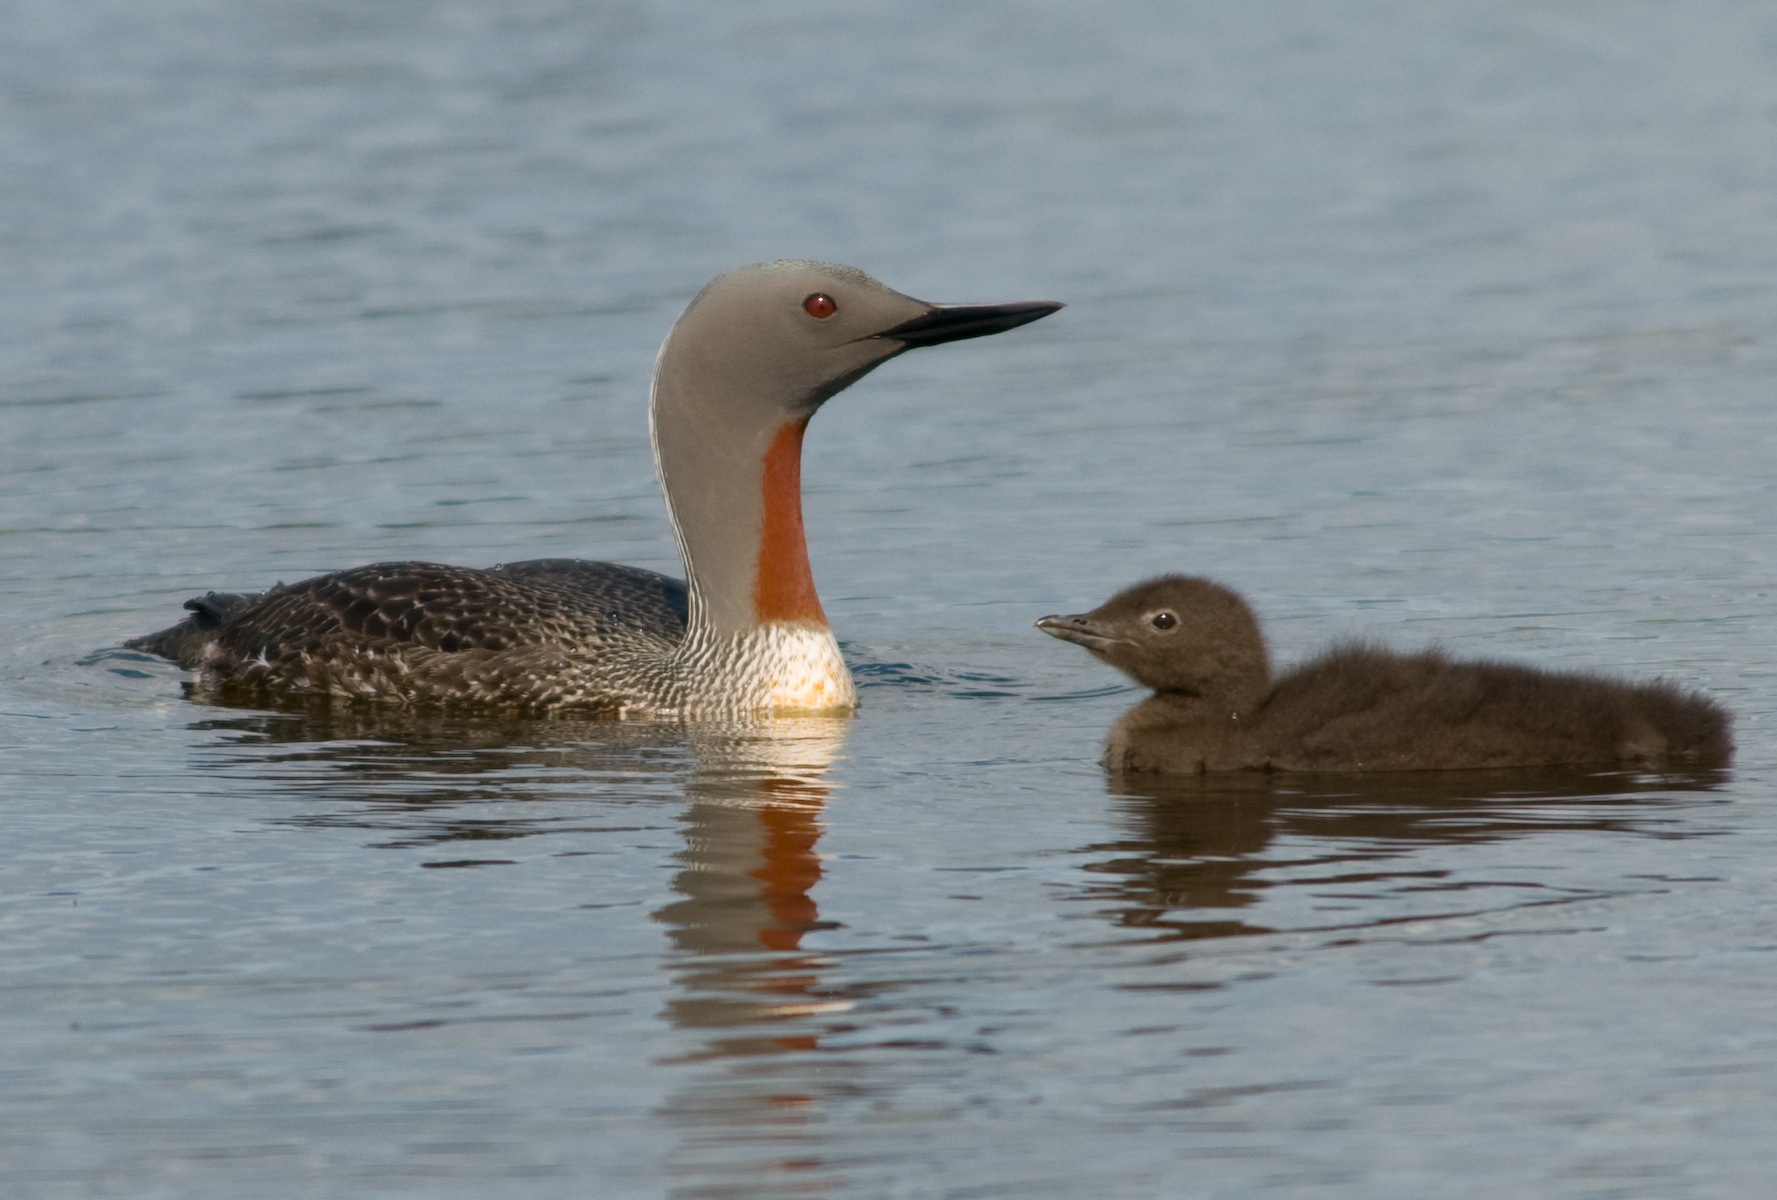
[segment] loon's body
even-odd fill
[[[780,262],[737,269],[718,277],[693,300],[661,348],[649,410],[655,456],[687,577],[685,582],[639,568],[583,560],[541,559],[482,569],[415,562],[381,563],[330,573],[248,596],[213,593],[185,604],[191,615],[177,626],[125,643],[200,672],[205,687],[224,695],[324,695],[449,708],[693,717],[851,711],[856,691],[815,592],[801,521],[800,458],[803,430],[819,405],[887,359],[911,348],[995,333],[1038,319],[1060,307],[1050,301],[976,306],[934,306],[895,292],[853,268],[811,262]]]
[[[127,643],[203,673],[207,685],[220,692],[324,694],[432,706],[500,707],[536,711],[579,706],[621,711],[684,706],[683,688],[674,686],[671,657],[686,635],[688,609],[687,585],[666,575],[610,563],[555,558],[507,564],[488,570],[422,562],[377,563],[318,576],[255,595],[212,594],[186,603],[193,615],[170,629]]]
[[[1108,738],[1103,764],[1112,771],[1190,774],[1243,770],[1332,772],[1538,767],[1617,763],[1723,765],[1732,757],[1731,715],[1712,698],[1666,681],[1630,682],[1576,672],[1556,673],[1513,663],[1456,660],[1437,650],[1403,654],[1365,643],[1345,643],[1274,679],[1259,622],[1240,595],[1210,580],[1170,575],[1133,585],[1086,614],[1042,617],[1036,625],[1052,636],[1078,644],[1155,692],[1117,721]]]

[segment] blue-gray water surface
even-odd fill
[[[21,0],[0,45],[0,1191],[9,1196],[1766,1197],[1777,1175],[1777,394],[1777,9],[1759,1],[1526,3],[681,3]],[[858,717],[723,728],[213,707],[186,699],[179,670],[117,647],[176,618],[183,599],[391,557],[476,563],[566,554],[678,570],[648,450],[644,399],[655,350],[683,303],[718,269],[780,256],[838,259],[930,300],[1065,299],[1064,313],[1006,336],[905,356],[832,402],[810,428],[804,476],[814,571],[865,701]],[[1117,785],[1095,765],[1103,730],[1138,693],[1030,622],[1162,569],[1215,575],[1250,594],[1286,663],[1341,635],[1695,684],[1737,712],[1739,758],[1720,774],[1526,774]]]

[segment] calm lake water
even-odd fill
[[[717,3],[24,1],[0,41],[0,991],[0,1191],[9,1196],[1765,1197],[1777,1162],[1777,10],[1767,3]],[[1065,299],[1068,310],[1028,330],[899,359],[829,405],[807,439],[807,520],[821,593],[864,689],[859,717],[736,729],[225,709],[187,701],[178,670],[115,647],[178,616],[182,599],[397,556],[477,564],[563,554],[678,570],[647,447],[644,401],[655,349],[684,302],[718,269],[783,255],[839,259],[930,300]],[[1030,622],[1162,569],[1212,574],[1250,593],[1286,663],[1341,635],[1693,682],[1739,714],[1739,760],[1715,776],[1521,775],[1118,787],[1094,765],[1103,730],[1137,693]]]

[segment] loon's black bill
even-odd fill
[[[1035,626],[1054,637],[1092,649],[1104,646],[1115,640],[1091,625],[1088,614],[1050,615],[1036,620]]]
[[[991,305],[935,306],[923,314],[874,336],[878,338],[897,340],[909,347],[933,345],[1003,332],[1039,319],[1064,307],[1061,302],[1033,301]]]

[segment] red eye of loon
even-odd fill
[[[837,311],[838,306],[832,297],[824,293],[816,292],[807,296],[801,305],[808,314],[818,319],[825,319],[834,315]]]

